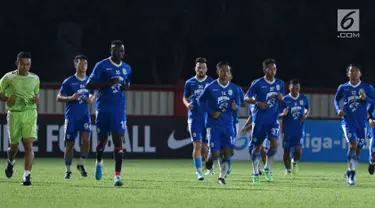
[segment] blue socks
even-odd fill
[[[194,160],[195,169],[196,167],[197,171],[202,171],[202,157],[198,157],[200,158],[196,158],[192,159]]]

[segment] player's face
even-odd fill
[[[77,71],[81,73],[85,73],[87,70],[87,64],[88,66],[87,60],[83,59],[78,59],[76,63],[76,67],[75,65]]]
[[[294,94],[298,94],[300,91],[300,84],[290,84],[289,87],[290,92]]]
[[[122,60],[125,54],[124,45],[112,45],[111,50],[111,56],[116,60]]]
[[[206,75],[207,71],[207,67],[206,63],[196,63],[195,68],[196,73],[197,77],[202,78]]]
[[[222,65],[218,70],[218,75],[220,80],[225,81],[229,81],[229,79],[231,76],[231,71],[229,66],[227,65]]]
[[[360,70],[356,67],[350,67],[347,74],[348,77],[353,80],[359,80],[361,76],[361,74]]]
[[[273,78],[275,77],[277,71],[276,66],[276,64],[268,64],[264,69],[264,74],[265,72],[266,76]]]
[[[18,70],[22,73],[26,73],[30,71],[31,63],[31,59],[27,58],[22,58],[20,59],[16,62]]]

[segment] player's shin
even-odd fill
[[[90,136],[88,133],[87,135],[83,135],[82,137],[82,141],[80,149],[80,163],[78,164],[83,165],[84,165],[84,162],[88,156],[88,155],[90,148],[90,143],[89,143],[90,141],[89,136]]]
[[[118,146],[117,148],[116,146],[114,152],[115,156],[114,154],[115,160],[115,176],[119,176],[121,175],[122,163],[124,151],[122,146]]]
[[[97,145],[96,148],[96,161],[99,165],[100,164],[102,163],[103,153],[106,143],[106,142],[105,138],[104,140],[100,137],[98,137],[99,140]]]
[[[269,142],[271,143],[270,147],[267,152],[266,162],[265,166],[265,170],[269,170],[271,168],[273,161],[274,156],[276,155],[277,149],[277,140],[275,139],[273,139]]]
[[[231,148],[224,148],[224,157],[218,159],[218,163],[220,168],[220,173],[219,178],[225,178],[226,175],[229,167],[229,165],[231,158]]]
[[[74,142],[66,142],[66,147],[64,155],[64,159],[66,168],[66,172],[71,172],[71,167],[72,163],[73,153]]]
[[[8,149],[7,153],[8,157],[8,162],[12,164],[13,165],[15,161],[15,158],[18,152],[18,144],[11,144],[9,148]]]
[[[291,161],[290,154],[290,150],[289,148],[285,148],[284,151],[283,155],[283,159],[286,171],[289,173],[291,170]]]
[[[202,145],[201,141],[194,141],[193,144],[193,156],[192,154],[193,158],[194,166],[196,168],[197,172],[201,172],[202,170],[202,162],[201,151]]]
[[[24,148],[25,158],[24,171],[25,169],[24,177],[28,177],[26,176],[30,175],[32,167],[32,163],[34,156],[33,147],[32,143],[33,144],[34,139],[30,138],[24,138],[23,142]]]
[[[356,161],[356,152],[355,148],[350,148],[348,151],[347,155],[348,159],[348,171],[355,171]]]
[[[259,175],[259,166],[260,160],[261,154],[260,156],[260,151],[257,150],[257,148],[254,148],[252,151],[251,155],[253,170],[253,175]]]

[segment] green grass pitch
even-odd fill
[[[265,207],[269,208],[278,207],[354,207],[358,208],[374,206],[375,186],[375,176],[370,176],[367,171],[367,164],[361,163],[357,168],[357,185],[353,186],[346,185],[344,175],[346,164],[342,163],[300,163],[300,173],[296,176],[284,176],[284,170],[281,162],[276,162],[273,167],[274,182],[268,184],[262,176],[260,185],[253,185],[250,178],[251,166],[250,161],[233,161],[233,170],[227,179],[227,186],[217,184],[218,169],[215,163],[216,174],[212,176],[206,176],[204,181],[196,181],[192,160],[124,160],[122,178],[125,183],[122,188],[113,187],[112,182],[114,165],[112,158],[104,161],[104,173],[102,181],[96,181],[93,174],[94,160],[86,160],[86,166],[90,175],[86,178],[81,177],[73,164],[73,178],[69,180],[64,180],[65,169],[63,159],[46,159],[36,158],[32,175],[33,186],[24,187],[20,184],[23,171],[23,161],[20,157],[16,161],[15,173],[12,179],[6,179],[3,168],[0,177],[0,207],[5,208],[48,208],[68,208],[153,207],[194,208],[213,207],[217,208],[222,207]],[[0,163],[5,165],[5,160],[1,158]]]

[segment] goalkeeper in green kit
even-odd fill
[[[13,169],[15,162],[15,157],[18,151],[18,145],[21,140],[23,143],[25,156],[24,157],[24,173],[22,181],[23,185],[27,186],[31,185],[31,176],[32,162],[34,157],[33,148],[33,143],[37,136],[37,104],[39,100],[39,88],[40,84],[39,77],[29,71],[31,66],[31,54],[27,52],[20,52],[17,56],[17,62],[16,60],[17,69],[6,74],[0,79],[0,99],[6,103],[7,111],[7,120],[10,146],[8,149],[8,158],[5,171],[7,178],[11,178],[13,174]]]

